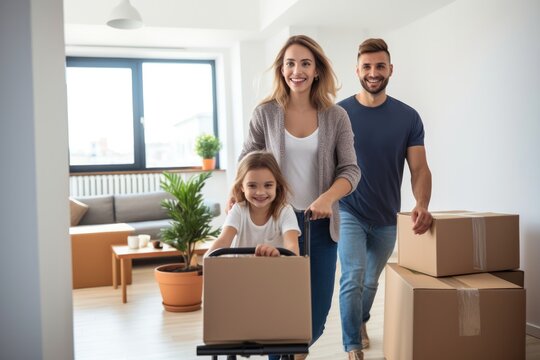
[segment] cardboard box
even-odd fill
[[[383,347],[386,360],[510,360],[525,360],[525,289],[488,273],[442,278],[437,278],[418,273],[394,264],[388,264],[386,268],[386,282]]]
[[[237,343],[246,341],[262,343],[309,343],[311,339],[311,307],[309,258],[305,257],[249,257],[210,257],[204,259],[203,322],[203,340],[205,344],[216,344]]]
[[[517,285],[521,287],[524,287],[524,271],[520,270],[511,270],[509,271],[501,271],[493,272],[489,273],[491,274],[505,280]]]
[[[433,223],[429,231],[421,235],[415,235],[412,231],[412,221],[410,213],[398,213],[398,261],[399,265],[433,276],[444,276],[515,269],[519,268],[519,216],[493,213],[478,213],[462,211],[449,211],[447,212],[433,212]]]
[[[111,257],[112,255],[111,245],[127,245],[127,236],[134,232],[134,228],[127,224],[123,223],[115,223],[113,224],[85,225],[82,226],[70,227],[69,232],[71,237],[73,289],[103,286],[111,286],[113,283],[113,274]],[[132,279],[132,265],[130,261],[126,267],[126,283],[131,285]],[[117,283],[120,283],[120,274],[117,274]],[[118,266],[120,261],[116,259]]]

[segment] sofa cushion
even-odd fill
[[[221,212],[220,204],[217,202],[210,201],[208,200],[204,200],[204,205],[208,207],[210,210],[213,217],[217,217],[220,216]]]
[[[75,199],[89,206],[86,214],[82,218],[78,225],[110,224],[115,222],[114,215],[114,210],[113,195],[106,195],[104,196],[78,197]]]
[[[127,223],[143,221],[164,219],[168,218],[167,211],[161,207],[161,200],[172,197],[171,195],[165,192],[152,192],[150,193],[129,194],[115,195],[115,217],[117,222],[122,222]]]
[[[75,199],[76,198],[69,197],[70,209],[70,214],[71,218],[70,222],[70,226],[74,226],[78,225],[82,218],[88,210],[89,206],[85,204]]]

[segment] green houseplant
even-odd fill
[[[210,172],[203,173],[193,176],[187,180],[183,180],[179,174],[164,172],[161,184],[162,189],[172,195],[172,199],[162,200],[161,204],[166,210],[171,220],[171,227],[160,230],[161,241],[180,251],[183,260],[181,264],[171,264],[159,266],[155,270],[155,277],[159,284],[163,299],[163,304],[166,310],[175,312],[196,310],[200,308],[202,293],[202,270],[200,265],[191,265],[197,243],[218,235],[219,229],[213,230],[210,224],[213,216],[211,210],[204,204],[202,190],[207,179],[211,176]]]
[[[203,160],[203,170],[210,170],[215,168],[215,158],[222,146],[221,142],[215,136],[207,134],[202,134],[196,138],[195,145],[195,151]]]

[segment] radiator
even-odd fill
[[[70,176],[70,196],[86,196],[103,195],[124,194],[162,191],[160,187],[160,182],[162,177],[162,173],[139,173],[135,174],[120,174],[98,175],[86,175]]]

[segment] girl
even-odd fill
[[[217,248],[236,247],[256,247],[255,256],[280,256],[279,252],[276,248],[281,246],[299,255],[298,237],[300,236],[300,231],[293,208],[286,203],[288,187],[282,175],[276,160],[271,153],[260,151],[254,151],[245,156],[239,164],[232,194],[236,202],[227,215],[221,234],[208,250],[207,255]]]

